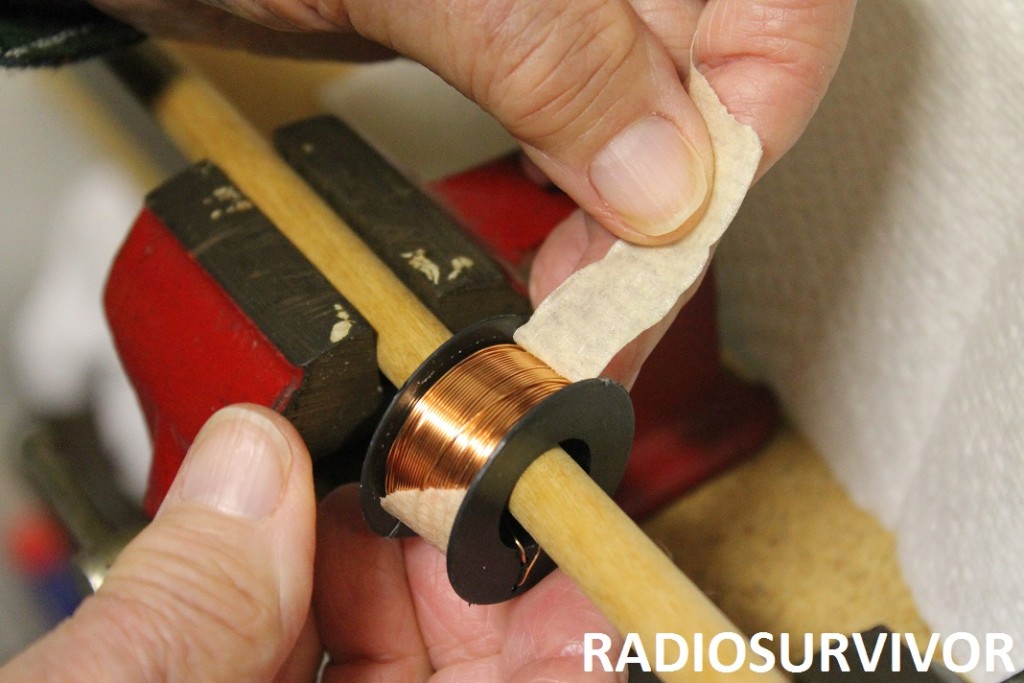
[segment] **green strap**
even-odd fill
[[[85,3],[62,0],[53,1],[37,0],[26,2],[9,0],[0,3],[0,67],[55,66],[105,53],[137,42],[144,37],[140,32],[103,14]]]

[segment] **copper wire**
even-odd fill
[[[567,380],[516,344],[500,344],[487,347],[467,357],[443,376],[415,403],[393,442],[387,458],[385,490],[388,494],[400,490],[438,488],[468,488],[476,474],[495,451],[506,433],[534,406],[568,384]]]

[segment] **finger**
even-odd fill
[[[327,31],[336,29],[323,19],[314,9],[304,2],[284,2],[253,0],[89,0],[94,6],[135,26],[141,30],[163,36],[169,31],[175,31],[175,23],[188,30],[201,30],[200,23],[215,26],[225,23],[233,29],[239,28],[242,22],[280,31]]]
[[[615,237],[580,210],[576,210],[555,227],[538,250],[531,265],[529,292],[532,304],[536,307],[572,273],[602,258],[616,241]]]
[[[532,263],[529,281],[529,290],[531,301],[535,307],[575,272],[603,258],[616,241],[614,236],[581,211],[577,210],[555,227],[538,250]],[[620,351],[600,375],[617,381],[629,390],[635,381],[643,362],[669,327],[682,302],[659,324],[644,332],[637,341],[632,342]]]
[[[583,667],[584,638],[586,633],[600,633],[608,635],[612,642],[611,652],[619,652],[622,642],[616,630],[570,579],[559,570],[544,579],[529,592],[510,604],[509,625],[505,638],[504,653],[508,674],[507,679],[517,681],[551,680],[566,681],[613,681],[626,677],[610,673],[585,673]]]
[[[274,679],[274,683],[307,683],[316,679],[316,674],[323,662],[323,647],[320,641],[314,614],[310,611],[293,649]]]
[[[519,140],[538,167],[608,229],[629,240],[644,243],[668,242],[690,229],[703,210],[709,185],[712,156],[705,126],[678,78],[673,60],[625,0],[559,0],[545,3],[496,0],[425,3],[418,0],[325,0],[318,4],[333,23],[352,28],[427,65],[495,116]]]
[[[214,45],[222,48],[243,49],[264,54],[323,59],[341,59],[360,62],[392,58],[396,54],[379,44],[352,33],[338,33],[336,27],[330,27],[330,32],[307,33],[313,26],[298,26],[291,22],[280,19],[272,19],[267,22],[278,28],[254,22],[240,15],[194,0],[90,0],[91,4],[110,15],[130,24],[150,36]]]
[[[690,62],[690,55],[693,37],[701,15],[706,5],[706,0],[629,0],[634,9],[654,35],[666,49],[672,58],[681,79],[685,82],[688,77]]]
[[[401,542],[376,536],[366,527],[359,504],[357,487],[349,486],[336,490],[322,502],[317,523],[317,551],[313,605],[322,640],[330,661],[324,676],[324,681],[355,681],[378,680],[413,681],[425,679],[432,672],[416,621],[415,611],[406,578],[405,561]]]
[[[438,670],[465,662],[476,662],[501,653],[506,627],[507,604],[487,605],[471,605],[456,594],[448,579],[445,555],[418,538],[408,540],[405,544],[407,577],[412,592],[416,615],[433,667]],[[468,670],[458,674],[467,676],[461,680],[471,680]],[[495,663],[483,661],[485,666]]]
[[[759,174],[763,173],[791,147],[803,131],[825,93],[844,51],[852,22],[855,0],[759,0],[753,1],[711,0],[700,20],[694,40],[694,60],[728,110],[739,120],[752,126],[758,132],[764,148]]]
[[[576,211],[555,227],[537,252],[531,267],[529,286],[531,300],[535,307],[552,291],[574,272],[602,258],[614,243],[615,238],[580,211]],[[643,364],[674,321],[682,307],[700,287],[707,266],[700,276],[680,297],[670,312],[659,322],[646,330],[619,352],[602,372],[601,376],[616,380],[629,390],[635,382]]]
[[[303,1],[297,2],[290,0],[200,0],[205,4],[223,9],[243,17],[252,22],[272,28],[287,30],[330,30],[335,27],[320,14],[312,3]]]
[[[709,264],[706,263],[697,280],[684,291],[666,316],[660,321],[643,332],[616,354],[600,375],[616,380],[629,390],[633,387],[646,360],[674,322],[681,309],[693,296],[702,283]]]
[[[529,157],[521,153],[518,157],[522,173],[533,183],[541,187],[549,188],[553,186],[551,180]]]
[[[121,680],[206,681],[271,680],[291,651],[308,612],[312,572],[314,503],[310,464],[302,441],[284,419],[265,409],[234,407],[218,412],[201,431],[154,522],[124,549],[98,593],[86,600],[74,616],[4,671],[13,680]]]

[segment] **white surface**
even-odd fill
[[[1024,4],[1011,0],[974,4],[945,0],[861,0],[851,46],[830,95],[798,147],[754,189],[718,253],[725,343],[773,384],[801,429],[814,441],[857,501],[896,531],[903,568],[924,616],[937,631],[1009,632],[1017,644],[1015,665],[1024,666],[1024,397],[1024,358],[1022,354],[1024,237]],[[978,680],[998,680],[1007,674],[977,675]]]

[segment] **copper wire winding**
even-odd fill
[[[394,440],[387,457],[385,489],[388,494],[400,490],[438,488],[468,488],[476,474],[496,450],[504,435],[532,408],[570,382],[516,344],[499,344],[484,348],[469,356],[450,370],[425,392],[413,406]]]

